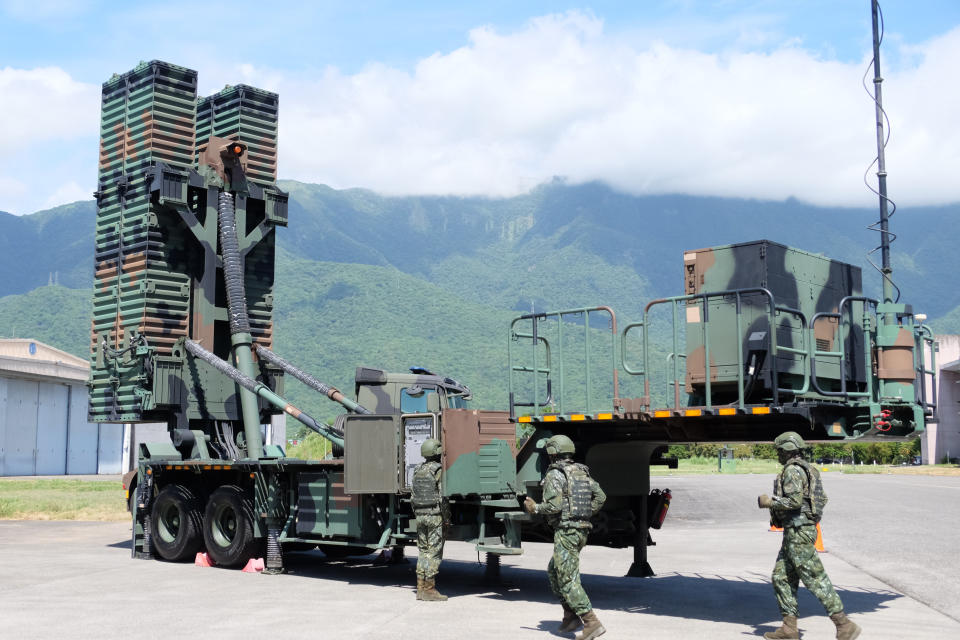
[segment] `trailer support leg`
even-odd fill
[[[147,560],[152,559],[152,540],[151,542],[152,529],[151,516],[148,514],[143,517],[143,524],[142,549],[135,551],[137,558]]]
[[[636,534],[633,547],[634,553],[634,559],[626,575],[628,577],[651,577],[655,575],[647,559],[647,547],[650,543],[650,539],[647,520],[647,507],[648,495],[638,496],[634,503]]]
[[[267,545],[264,573],[277,574],[284,572],[283,559],[281,546],[279,542],[280,528],[276,523],[268,523],[267,528]]]

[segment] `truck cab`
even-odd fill
[[[467,403],[472,397],[470,389],[465,385],[451,378],[438,375],[422,367],[411,367],[409,373],[389,373],[383,370],[364,367],[357,367],[355,379],[355,392],[357,403],[376,414],[403,414],[437,412],[447,409],[468,409]]]

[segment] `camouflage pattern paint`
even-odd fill
[[[771,292],[777,306],[798,310],[809,323],[818,312],[836,312],[843,297],[861,295],[861,273],[858,267],[764,240],[684,252],[684,285],[686,295],[742,289],[762,288]],[[737,373],[738,367],[734,296],[709,298],[707,310],[702,309],[702,302],[687,303],[687,391],[701,395],[704,391],[704,346],[702,333],[705,314],[709,319],[706,329],[710,333],[711,385],[717,403],[736,398]],[[744,293],[741,298],[743,311],[741,333],[743,344],[742,362],[748,362],[748,337],[755,332],[769,332],[768,299],[761,293]],[[801,322],[795,314],[781,312],[777,314],[777,346],[810,350]],[[810,369],[805,357],[789,353],[780,353],[777,357],[780,388],[801,388],[804,369]],[[839,359],[822,357],[817,359],[816,370],[821,386],[832,391],[839,390]],[[842,337],[843,344],[851,353],[858,346],[862,354],[863,334],[858,328],[863,304],[847,305],[848,319],[857,319],[854,330]],[[822,318],[813,327],[819,350],[833,349],[836,319]],[[847,380],[862,383],[865,379],[863,359],[847,358]],[[768,357],[761,379],[768,395],[772,384]]]
[[[216,379],[219,375],[196,363],[178,368],[168,361],[163,367],[163,380],[157,380],[156,362],[176,356],[173,345],[184,336],[199,341],[221,358],[229,358],[226,305],[218,293],[217,195],[224,182],[216,170],[197,165],[214,134],[248,145],[247,164],[257,180],[235,198],[239,247],[246,264],[246,284],[252,341],[271,348],[275,241],[274,227],[286,225],[286,195],[275,188],[277,96],[245,85],[200,101],[202,114],[198,122],[197,72],[160,61],[150,61],[103,84],[96,245],[94,310],[91,334],[90,420],[95,421],[163,421],[183,427],[188,419],[233,420],[238,416],[236,387]],[[262,375],[277,384],[282,378],[275,367],[260,366]]]

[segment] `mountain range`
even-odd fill
[[[275,295],[276,349],[332,384],[349,390],[355,365],[398,369],[419,365],[470,383],[481,406],[501,409],[506,403],[507,338],[510,319],[521,313],[609,305],[616,310],[619,322],[639,320],[645,304],[655,298],[682,294],[684,250],[766,239],[862,266],[865,294],[879,297],[881,279],[865,257],[879,242],[879,233],[866,228],[879,217],[874,209],[816,207],[793,199],[779,202],[680,195],[636,196],[621,193],[602,183],[572,185],[556,179],[520,196],[509,198],[415,196],[392,198],[361,189],[337,190],[321,185],[284,181],[279,186],[290,193],[289,228],[278,230],[278,269]],[[20,217],[0,212],[0,336],[32,337],[81,356],[87,356],[96,205],[91,199]],[[936,207],[903,208],[892,217],[890,227],[898,236],[892,247],[893,278],[904,296],[941,333],[960,331],[960,290],[945,278],[960,266],[953,242],[960,204]],[[313,404],[302,390],[290,388],[290,398]]]

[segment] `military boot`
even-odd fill
[[[417,577],[416,600],[422,600],[422,596],[424,588],[424,581],[422,577],[418,575]]]
[[[583,631],[580,635],[576,636],[575,640],[592,640],[604,634],[606,630],[600,622],[592,609],[581,616],[584,626]]]
[[[829,616],[837,628],[836,640],[853,640],[859,636],[861,632],[861,628],[847,617],[843,612],[835,614]]]
[[[418,599],[425,601],[446,601],[448,597],[438,592],[435,587],[435,578],[431,577],[432,578],[424,578],[423,583],[422,590],[418,590]]]
[[[570,608],[565,604],[563,604],[564,616],[558,631],[559,632],[563,633],[576,631],[582,624],[579,616]]]
[[[796,640],[800,638],[796,616],[784,616],[782,626],[775,631],[765,633],[764,638],[771,640]]]

